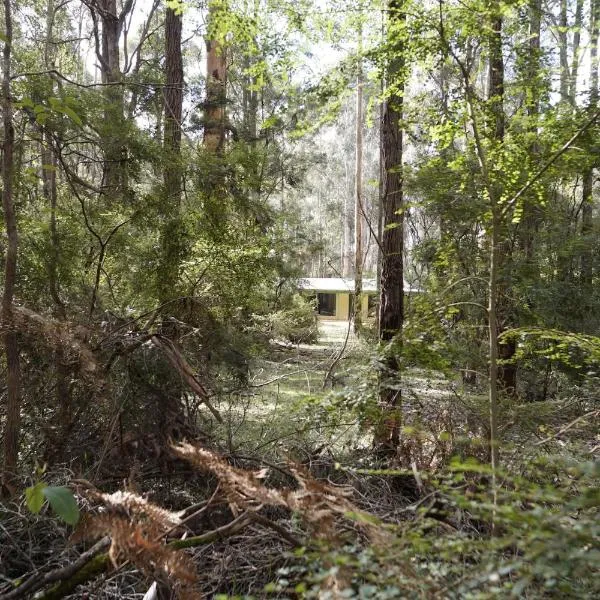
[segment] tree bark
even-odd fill
[[[525,105],[528,121],[528,130],[531,135],[531,141],[529,147],[530,162],[536,165],[540,151],[537,139],[538,130],[540,87],[539,83],[540,63],[540,51],[541,17],[542,5],[541,0],[529,0],[529,20],[528,43],[524,50],[524,59],[525,67],[523,77],[525,84]],[[540,215],[539,207],[532,203],[524,203],[522,221],[519,231],[519,237],[525,259],[533,269],[534,245],[535,234],[538,226]]]
[[[178,280],[180,263],[183,257],[184,237],[181,225],[180,210],[182,187],[182,177],[181,148],[182,130],[181,125],[183,110],[183,62],[181,49],[182,27],[182,16],[167,6],[165,28],[165,66],[166,84],[164,90],[164,134],[163,145],[165,160],[163,173],[164,187],[164,195],[162,204],[163,222],[161,226],[161,265],[157,273],[158,301],[163,304],[173,297]]]
[[[584,0],[577,0],[575,18],[573,37],[572,56],[572,61],[569,76],[569,97],[573,106],[576,106],[577,90],[577,81],[579,69],[580,53],[581,30],[583,19],[583,10]]]
[[[362,191],[363,163],[363,90],[362,55],[362,24],[360,24],[358,34],[359,38],[358,47],[359,61],[357,79],[355,123],[356,127],[355,184],[355,266],[354,273],[355,277],[354,298],[354,332],[359,335],[362,324],[362,288],[363,266],[363,221],[362,208],[363,204]]]
[[[218,30],[218,16],[220,12],[226,9],[226,3],[220,0],[210,0],[208,8],[208,30],[206,36],[207,60],[206,90],[204,136],[204,144],[206,149],[215,153],[222,152],[225,140],[226,98],[226,87],[227,73],[225,48],[219,40],[220,34]]]
[[[584,170],[582,180],[582,211],[581,234],[584,244],[584,250],[581,257],[581,283],[587,290],[586,297],[591,291],[593,276],[593,249],[591,240],[587,239],[593,230],[593,186],[595,165],[591,164]],[[589,101],[591,113],[597,109],[599,93],[598,60],[598,44],[600,32],[600,0],[590,0],[590,97]]]
[[[567,33],[568,21],[567,14],[568,0],[560,0],[559,21],[558,37],[559,43],[560,77],[560,96],[561,102],[569,103],[569,83],[570,79],[568,59],[568,37]]]
[[[120,13],[117,9],[117,0],[96,0],[96,14],[100,17],[102,24],[101,47],[99,56],[101,69],[102,83],[106,85],[105,90],[105,97],[106,107],[104,112],[106,129],[103,136],[104,158],[102,187],[105,193],[113,198],[123,198],[128,186],[127,163],[127,148],[123,135],[125,130],[123,90],[119,84],[122,80],[119,45],[123,24],[133,5],[132,0],[126,0]]]
[[[382,263],[379,320],[379,337],[382,342],[388,342],[402,334],[404,299],[403,288],[403,180],[402,176],[403,134],[401,122],[403,111],[404,77],[404,43],[395,38],[393,53],[388,62],[387,74],[388,86],[392,86],[393,91],[385,101],[383,118],[382,141],[384,187],[383,199]],[[387,414],[375,435],[374,445],[396,449],[399,443],[401,400],[401,393],[397,384],[399,375],[396,352],[390,349],[385,360],[385,370],[380,382],[380,400],[384,410]],[[390,0],[388,7],[388,36],[396,37],[406,18],[402,0]],[[395,379],[393,388],[386,379]]]
[[[13,193],[14,189],[14,132],[10,80],[11,54],[13,38],[12,9],[11,0],[4,0],[4,9],[5,31],[2,71],[2,101],[4,137],[2,163],[2,201],[7,239],[4,280],[4,290],[2,300],[2,332],[7,364],[7,390],[6,423],[4,433],[4,450],[3,479],[8,489],[11,489],[17,473],[20,427],[21,383],[18,341],[13,319],[13,305],[17,271],[18,243],[18,235]]]
[[[491,135],[495,148],[499,149],[503,145],[505,131],[504,96],[504,63],[502,51],[502,33],[503,23],[500,11],[496,10],[491,19],[491,31],[489,45],[489,55],[488,100],[492,117],[491,126]],[[498,295],[496,301],[498,305],[495,311],[497,320],[495,327],[499,336],[514,320],[514,310],[508,299],[509,284],[507,279],[512,267],[512,258],[509,246],[508,240],[504,240],[501,248],[495,249],[498,253],[496,263],[498,281],[496,288]],[[503,364],[498,369],[498,382],[505,392],[512,395],[516,392],[516,366],[512,364]],[[510,361],[516,350],[516,344],[514,340],[509,340],[498,344],[498,357],[505,361]],[[496,177],[494,183],[494,196],[491,203],[497,203],[502,194],[502,185],[500,177]],[[498,221],[495,226],[502,226]]]

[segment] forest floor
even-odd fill
[[[356,336],[347,321],[319,321],[319,340],[313,344],[288,345],[274,342],[268,355],[255,360],[250,367],[250,379],[247,387],[226,397],[221,403],[220,410],[226,417],[226,430],[222,433],[227,440],[229,452],[250,455],[265,452],[275,457],[293,456],[299,459],[313,454],[316,448],[326,447],[332,456],[348,448],[368,448],[371,440],[362,425],[377,402],[375,357],[371,345]],[[443,407],[459,397],[457,384],[448,380],[441,374],[414,368],[404,374],[402,381],[404,424],[410,430],[421,431],[424,424],[430,431],[429,439],[453,425],[447,422]]]

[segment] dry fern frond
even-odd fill
[[[120,563],[128,561],[148,577],[160,580],[167,579],[184,584],[191,584],[196,582],[198,578],[191,558],[183,552],[164,545],[157,541],[146,528],[132,522],[126,516],[108,513],[94,515],[86,515],[81,521],[71,538],[73,542],[96,539],[108,535],[111,539],[111,545],[109,551],[109,557],[114,567],[118,568]]]
[[[346,488],[334,486],[330,484],[315,480],[306,468],[296,463],[289,463],[288,467],[300,485],[300,489],[289,492],[286,496],[289,508],[299,513],[312,528],[316,536],[330,539],[335,537],[335,517],[348,517],[352,514],[358,515],[363,513],[349,500],[350,490]]]
[[[88,332],[80,326],[76,326],[66,321],[59,321],[21,306],[14,306],[12,327],[22,333],[33,336],[41,340],[50,348],[61,348],[67,352],[71,360],[76,363],[81,374],[88,378],[93,375],[97,383],[103,383],[98,377],[99,366],[93,353],[86,342]]]
[[[111,494],[100,492],[94,489],[80,491],[87,499],[100,503],[109,513],[124,515],[137,524],[146,525],[158,534],[173,530],[181,523],[180,514],[169,511],[132,492],[124,491],[118,491]]]
[[[265,504],[275,506],[287,506],[285,499],[278,490],[268,488],[259,480],[265,475],[261,472],[255,473],[231,466],[227,461],[214,452],[186,443],[172,445],[173,452],[178,456],[190,462],[201,470],[210,472],[217,477],[228,502],[235,514],[241,510],[250,508],[254,505]]]
[[[168,511],[131,492],[118,491],[112,494],[102,493],[95,489],[87,489],[79,492],[89,500],[102,506],[97,514],[85,514],[70,539],[74,542],[97,539],[104,536],[110,536],[111,542],[108,556],[115,569],[125,562],[130,562],[147,577],[160,581],[169,581],[174,585],[178,598],[199,599],[201,595],[194,586],[198,579],[193,562],[186,553],[161,543],[161,538],[181,522],[179,514]]]
[[[334,539],[336,535],[335,523],[337,518],[349,518],[357,523],[357,527],[379,542],[383,542],[387,537],[386,533],[374,520],[372,516],[358,509],[349,499],[350,492],[348,488],[338,487],[314,479],[308,470],[299,464],[292,463],[288,466],[299,484],[299,490],[278,490],[266,487],[255,473],[233,467],[219,455],[209,450],[187,443],[182,443],[172,447],[175,454],[203,470],[211,472],[217,477],[224,492],[233,509],[257,507],[261,505],[281,506],[298,513],[312,530],[315,536],[326,539]]]

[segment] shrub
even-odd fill
[[[286,306],[266,316],[254,315],[254,327],[258,330],[272,338],[286,340],[295,344],[304,343],[316,343],[318,336],[317,320],[314,303],[298,294],[293,294],[289,299]]]

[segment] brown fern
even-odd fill
[[[175,513],[167,510],[130,491],[118,491],[111,494],[101,492],[94,489],[87,489],[79,492],[88,499],[101,506],[112,514],[122,514],[138,524],[145,524],[158,535],[175,529],[181,522],[180,513]]]
[[[214,474],[218,479],[228,502],[234,514],[264,504],[275,506],[287,506],[287,502],[279,491],[265,487],[260,480],[264,472],[256,473],[233,467],[224,459],[212,451],[186,443],[172,446],[174,454],[190,462],[201,470]]]
[[[299,514],[310,528],[314,536],[331,540],[336,538],[336,519],[341,518],[351,519],[357,523],[358,528],[365,532],[375,541],[382,543],[387,539],[387,534],[371,516],[357,508],[349,499],[350,490],[315,480],[307,469],[295,463],[290,463],[289,467],[300,487],[296,490],[278,490],[266,487],[260,480],[257,474],[234,467],[219,455],[209,450],[187,443],[171,446],[176,455],[187,460],[202,470],[210,472],[217,477],[232,509],[256,509],[263,505],[267,505],[284,507]]]
[[[104,536],[110,536],[111,543],[108,555],[111,562],[116,569],[128,561],[150,579],[172,583],[179,599],[201,598],[195,586],[198,578],[191,558],[182,551],[170,547],[161,542],[166,532],[177,526],[180,521],[178,515],[165,510],[130,492],[117,492],[113,494],[106,494],[93,490],[87,490],[86,495],[89,499],[103,503],[97,514],[85,514],[71,537],[72,542],[97,539]]]

